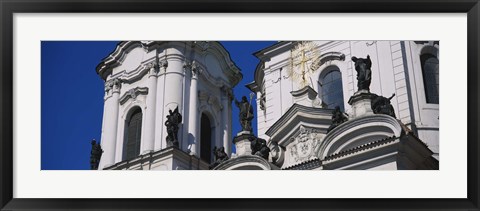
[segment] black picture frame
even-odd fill
[[[1,23],[0,27],[1,35],[0,45],[1,49],[0,63],[1,67],[0,97],[2,101],[0,109],[1,129],[0,154],[1,158],[0,173],[0,210],[65,210],[69,209],[88,210],[197,210],[301,210],[309,209],[348,210],[364,209],[365,210],[380,209],[415,210],[421,209],[440,210],[479,210],[479,156],[478,131],[479,59],[479,20],[480,6],[478,0],[417,0],[409,1],[387,0],[382,1],[372,0],[339,0],[335,1],[323,0],[262,0],[252,1],[232,0],[228,1],[220,0],[159,0],[155,1],[147,0],[138,1],[132,0],[73,1],[43,0],[0,0],[1,18]],[[243,13],[250,12],[275,13],[279,12],[348,13],[467,13],[468,37],[468,149],[468,186],[466,199],[74,199],[19,199],[13,198],[13,158],[12,154],[13,138],[13,70],[13,14],[18,13],[118,13],[116,12],[147,13],[195,13],[210,12],[215,13],[222,12]]]

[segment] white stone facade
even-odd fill
[[[347,113],[352,115],[353,109],[348,103],[349,99],[357,90],[356,72],[350,57],[366,58],[368,54],[372,61],[372,78],[369,92],[388,97],[395,94],[391,102],[395,110],[396,117],[413,131],[433,152],[435,158],[439,160],[439,105],[427,103],[424,85],[420,56],[425,53],[434,54],[439,60],[439,43],[432,41],[314,41],[321,58],[317,61],[307,61],[307,65],[314,68],[307,79],[308,83],[317,93],[321,93],[321,86],[318,82],[332,66],[336,66],[341,72],[344,107]],[[261,60],[255,72],[255,81],[247,86],[257,94],[257,114],[258,136],[267,140],[272,139],[266,133],[295,103],[305,105],[291,93],[297,91],[301,86],[291,78],[288,72],[291,56],[291,51],[298,42],[280,42],[254,54]],[[312,107],[318,107],[322,100],[319,95],[312,103]]]
[[[211,125],[211,148],[224,146],[228,154],[230,154],[232,136],[231,131],[231,103],[233,98],[232,89],[243,77],[236,65],[232,62],[228,53],[218,42],[199,42],[127,41],[119,43],[116,49],[97,66],[97,73],[105,82],[105,103],[102,130],[101,145],[104,152],[101,158],[99,169],[117,166],[125,167],[124,150],[126,123],[133,109],[141,109],[141,137],[139,154],[135,160],[142,160],[146,155],[160,158],[158,151],[167,150],[165,120],[170,111],[177,107],[183,118],[178,131],[179,149],[188,155],[196,158],[200,157],[200,141],[201,115],[206,115]],[[171,163],[181,162],[181,159],[172,161],[167,165],[156,165],[168,169],[175,169]],[[189,169],[188,164],[178,169]],[[133,167],[130,169],[147,169]],[[194,169],[199,168],[197,163]],[[183,155],[182,153],[172,153]]]

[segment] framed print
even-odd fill
[[[402,2],[343,1],[337,2],[311,1],[290,1],[226,2],[201,0],[177,2],[161,1],[107,1],[85,2],[41,1],[1,1],[1,96],[3,100],[1,111],[2,128],[0,178],[0,206],[2,210],[71,209],[99,210],[116,209],[200,210],[223,209],[261,210],[276,209],[298,210],[419,209],[478,210],[478,59],[479,5],[477,0],[457,2],[449,0]],[[116,171],[112,170],[150,170],[146,171]]]

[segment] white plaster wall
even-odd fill
[[[407,41],[405,44],[405,48],[408,66],[412,97],[415,125],[416,125],[419,138],[427,144],[431,150],[435,153],[434,156],[438,158],[439,150],[439,104],[431,104],[426,102],[425,90],[423,82],[423,76],[421,66],[420,57],[422,49],[429,44],[417,44],[412,41]],[[438,58],[440,62],[439,70],[441,75],[442,69],[440,55]],[[435,46],[438,50],[438,45]]]

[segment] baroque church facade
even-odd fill
[[[241,112],[239,119],[232,120],[232,88],[240,82],[242,74],[225,49],[217,42],[121,42],[114,51],[97,66],[97,73],[105,82],[105,102],[101,144],[103,150],[98,169],[161,169],[166,170],[189,169],[240,170],[322,170],[347,169],[439,169],[439,42],[433,41],[311,41],[305,42],[283,41],[254,53],[259,61],[254,73],[254,81],[246,85],[256,96],[257,109],[254,113],[247,101],[235,102]],[[231,121],[241,121],[243,131],[232,135]],[[251,121],[256,121],[258,126],[257,136],[251,129]],[[236,146],[236,153],[231,153],[232,143]],[[172,121],[176,113],[181,118]]]

